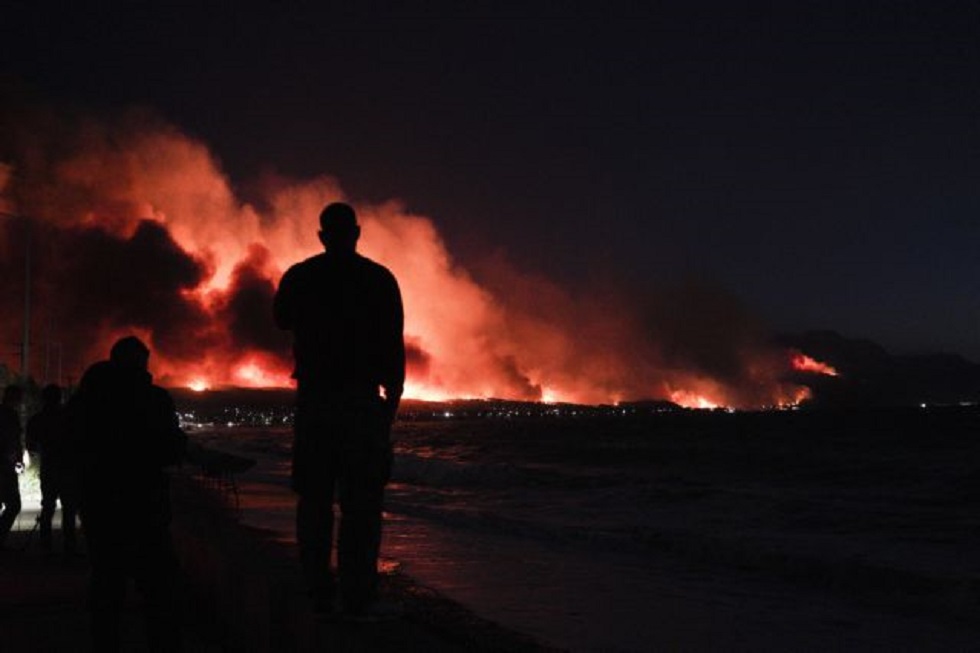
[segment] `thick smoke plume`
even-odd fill
[[[0,220],[0,292],[6,309],[0,314],[4,361],[16,368],[13,352],[20,339],[25,248],[31,251],[33,317],[30,331],[36,345],[32,366],[35,376],[52,376],[51,351],[57,352],[64,375],[77,378],[84,366],[104,356],[113,338],[130,331],[144,336],[154,350],[153,369],[162,384],[198,386],[289,384],[289,340],[271,323],[270,304],[279,276],[290,264],[320,251],[315,220],[326,202],[348,199],[332,177],[267,183],[262,196],[252,204],[240,199],[207,146],[141,111],[109,121],[60,121],[35,115],[6,116],[0,130],[0,210],[12,215]],[[393,201],[356,205],[364,227],[360,251],[390,267],[400,281],[405,303],[409,369],[407,394],[425,398],[483,397],[590,402],[662,398],[690,405],[761,406],[800,400],[806,389],[781,381],[790,369],[791,353],[767,345],[763,331],[724,293],[701,287],[639,298],[616,289],[572,290],[523,272],[500,257],[483,262],[478,280],[451,256],[432,221]]]

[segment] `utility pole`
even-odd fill
[[[30,353],[30,325],[31,303],[31,237],[30,224],[29,220],[25,220],[25,249],[24,290],[24,304],[23,335],[21,353],[21,375],[25,382],[29,375]]]
[[[24,308],[22,340],[20,350],[21,366],[20,373],[22,378],[25,382],[29,374],[30,364],[30,332],[31,310],[31,224],[29,218],[0,210],[0,217],[10,218],[15,220],[22,219],[24,223],[25,240],[24,245]]]

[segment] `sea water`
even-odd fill
[[[779,416],[688,413],[670,416],[633,418],[430,419],[398,422],[392,435],[396,462],[386,501],[383,561],[488,618],[557,647],[575,650],[646,650],[667,648],[747,650],[880,648],[896,642],[926,650],[980,641],[973,625],[980,561],[975,544],[978,443],[976,415]],[[243,520],[293,539],[293,499],[288,490],[290,432],[284,428],[233,428],[193,434],[204,443],[258,459],[256,468],[242,477]]]

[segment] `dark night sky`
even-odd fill
[[[74,9],[70,15],[38,3],[16,3],[3,8],[0,71],[52,105],[98,113],[133,104],[147,105],[211,147],[237,185],[270,170],[297,178],[332,173],[355,199],[403,198],[410,210],[433,217],[461,262],[501,248],[518,266],[572,285],[610,276],[636,288],[694,277],[722,284],[777,330],[828,328],[878,341],[896,351],[953,350],[980,361],[980,37],[980,13],[968,3],[849,2],[775,3],[681,3],[641,12],[556,14],[402,12],[381,17],[332,13],[324,2],[312,9],[236,7],[229,15],[202,3],[163,9]]]

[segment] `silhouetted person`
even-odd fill
[[[18,472],[22,469],[23,450],[21,435],[22,431],[19,411],[23,398],[23,390],[20,386],[9,385],[5,388],[0,406],[0,508],[0,549],[4,546],[7,537],[21,508],[21,498],[19,489]]]
[[[284,274],[275,297],[274,314],[279,327],[293,332],[297,396],[292,475],[293,489],[298,493],[297,534],[304,571],[318,611],[332,610],[335,596],[334,577],[330,568],[334,499],[339,503],[338,569],[341,606],[348,615],[369,612],[377,596],[377,561],[380,545],[383,491],[391,472],[390,430],[403,390],[405,362],[402,303],[397,281],[387,269],[355,252],[360,230],[352,207],[335,202],[321,212],[319,238],[327,251],[294,265]]]
[[[163,469],[181,460],[187,439],[179,427],[173,401],[166,391],[154,385],[147,369],[149,350],[138,338],[128,336],[114,343],[108,360],[94,364],[85,373],[69,405],[69,414],[77,433],[81,466],[81,510],[91,564],[91,596],[93,651],[118,651],[120,618],[128,580],[132,577],[145,600],[148,644],[152,650],[173,651],[180,646],[175,600],[175,581],[179,569],[169,530],[170,518],[169,479]]]
[[[41,547],[48,554],[52,548],[52,521],[59,498],[62,506],[62,534],[65,554],[69,556],[76,554],[76,514],[78,494],[77,476],[74,472],[77,458],[67,419],[66,412],[62,406],[62,390],[58,385],[50,384],[43,388],[41,394],[42,408],[28,421],[26,442],[27,448],[31,453],[38,454],[40,462],[40,479],[42,498],[39,521]]]

